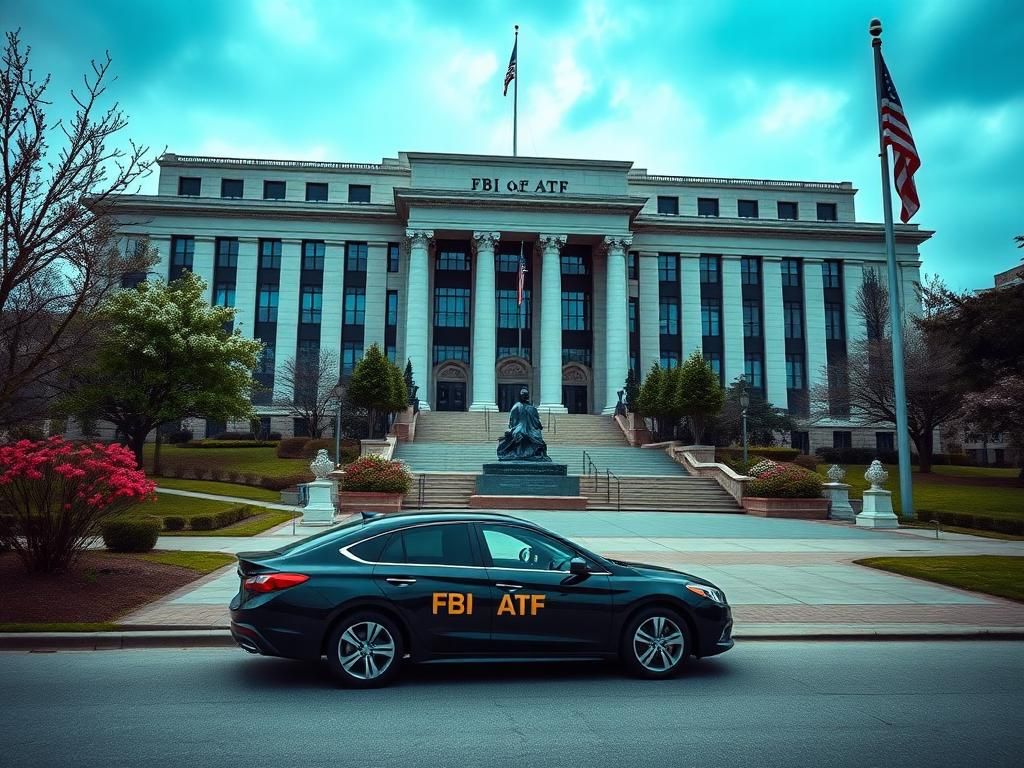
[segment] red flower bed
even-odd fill
[[[411,476],[403,464],[397,461],[390,461],[379,456],[367,455],[357,459],[346,466],[341,488],[342,492],[349,491],[401,493],[407,493],[411,485]]]

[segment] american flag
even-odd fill
[[[516,76],[517,64],[517,40],[511,54],[508,68],[505,75],[503,95],[507,96],[507,93],[509,85]]]
[[[525,256],[521,248],[518,271],[517,304],[519,306],[523,305],[525,290],[526,273],[527,272]]]
[[[902,202],[900,218],[906,224],[921,207],[913,177],[921,163],[903,108],[887,66],[882,58],[881,64],[882,76],[880,99],[880,115],[883,137],[883,147],[890,146],[892,150],[895,182],[898,194]]]

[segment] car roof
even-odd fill
[[[363,525],[363,530],[368,530],[372,528],[376,533],[408,525],[410,523],[422,524],[438,522],[510,522],[534,526],[535,524],[530,521],[504,514],[483,512],[403,512],[369,519]]]

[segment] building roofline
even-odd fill
[[[880,223],[864,222],[829,222],[785,220],[643,214],[636,217],[632,225],[634,233],[669,233],[683,231],[690,233],[717,235],[755,235],[761,237],[786,237],[798,239],[850,240],[884,241],[884,225]],[[895,226],[894,231],[897,242],[919,245],[932,237],[935,231],[920,229],[917,224]]]
[[[854,195],[857,191],[849,181],[835,182],[759,179],[697,176],[680,176],[657,174],[650,174],[644,169],[633,169],[628,174],[627,179],[629,183],[658,185],[663,184],[674,184],[690,186],[727,187],[735,187],[799,191],[820,191]]]
[[[414,162],[466,164],[479,164],[512,166],[529,165],[540,165],[578,169],[579,168],[597,168],[627,172],[634,166],[632,161],[521,156],[473,154],[424,152],[414,151],[404,151],[399,153],[399,158],[409,163]]]
[[[173,153],[163,153],[156,161],[159,166],[172,166],[251,169],[296,170],[331,170],[352,171],[363,173],[407,176],[411,173],[409,168],[396,159],[386,159],[379,163],[361,163],[326,161],[268,159],[227,157],[195,155],[181,155]]]

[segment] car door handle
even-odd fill
[[[495,583],[496,588],[504,589],[512,591],[524,588],[522,585],[509,583]]]
[[[387,577],[385,580],[389,583],[395,585],[403,587],[412,584],[416,583],[416,578],[391,577]]]

